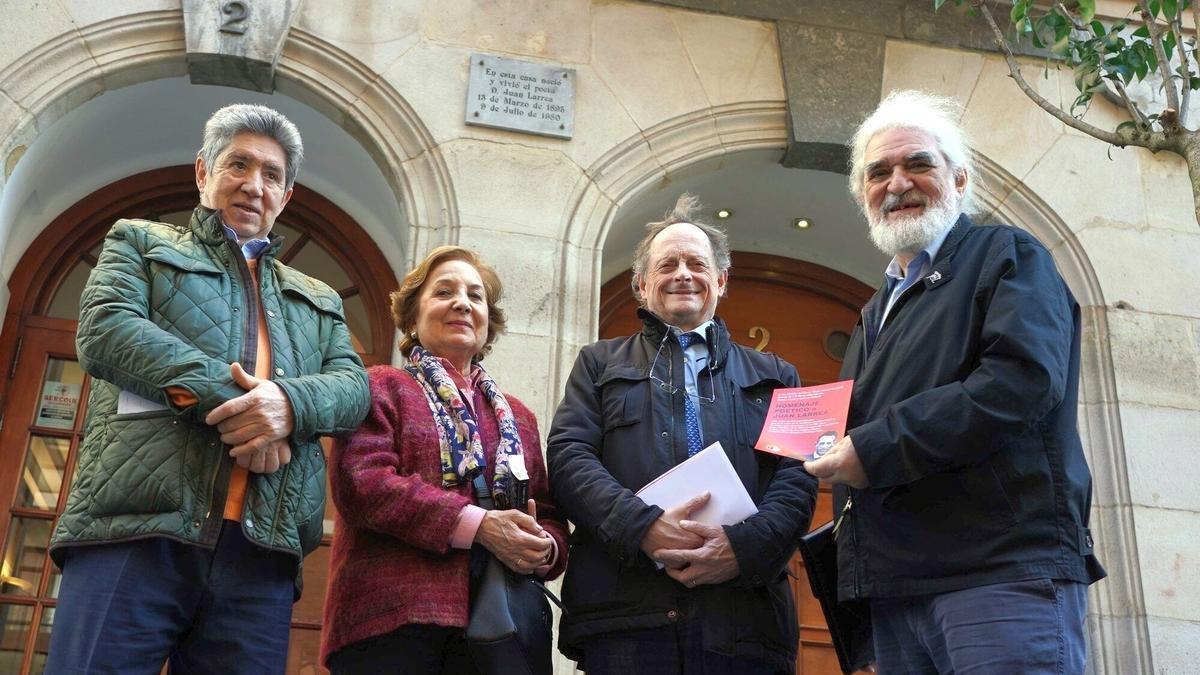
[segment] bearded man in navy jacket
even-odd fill
[[[855,380],[847,433],[823,458],[806,463],[808,472],[835,485],[839,598],[869,604],[877,669],[882,673],[1082,673],[1086,656],[1084,633],[1088,585],[1104,577],[1088,527],[1092,485],[1076,426],[1080,348],[1080,309],[1046,249],[1028,233],[1009,226],[973,224],[967,215],[974,176],[970,154],[952,102],[915,92],[894,92],[862,123],[852,142],[849,186],[867,218],[872,242],[891,258],[883,286],[866,305],[846,351],[841,377]]]

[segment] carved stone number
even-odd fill
[[[225,17],[221,22],[220,32],[237,35],[242,35],[246,32],[243,23],[248,17],[249,11],[246,3],[237,1],[231,1],[223,4],[221,10]]]
[[[767,328],[760,326],[754,326],[749,329],[748,334],[751,339],[756,339],[761,334],[761,341],[756,345],[755,350],[761,352],[767,347],[770,339],[770,332]]]

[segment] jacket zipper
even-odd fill
[[[250,373],[254,373],[257,357],[257,327],[255,311],[259,309],[255,300],[249,269],[239,246],[230,239],[225,238],[226,254],[233,258],[233,263],[237,268],[237,278],[241,281],[243,317],[243,337],[240,362],[245,370]],[[214,475],[210,489],[210,501],[209,510],[206,514],[205,529],[211,533],[214,539],[219,532],[225,506],[228,496],[228,485],[234,461],[224,452],[222,458]],[[219,490],[218,485],[223,485],[225,489]]]
[[[853,558],[853,596],[856,600],[861,597],[858,569],[857,540],[856,531],[852,517],[849,527],[851,538],[851,549],[854,553]],[[845,519],[850,516],[853,503],[853,495],[851,494],[834,524],[833,535],[836,542],[841,527]]]

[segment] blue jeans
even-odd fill
[[[157,674],[168,659],[172,673],[283,673],[286,669],[295,564],[288,554],[266,551],[245,539],[239,523],[226,520],[214,550],[157,537],[130,542],[81,546],[70,550],[66,556],[46,667],[46,673],[134,673]]]
[[[871,614],[878,674],[942,674],[969,675],[1033,673],[1058,675],[1083,673],[1086,656],[1084,629],[1087,601],[1087,586],[1081,583],[1039,579],[995,584],[932,595],[871,601]]]

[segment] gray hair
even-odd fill
[[[669,226],[681,223],[688,223],[700,229],[707,236],[713,255],[717,276],[731,268],[731,262],[728,236],[723,230],[703,220],[699,217],[703,207],[698,197],[686,192],[681,194],[673,208],[664,214],[663,220],[649,223],[645,226],[647,233],[635,248],[631,283],[634,296],[643,307],[645,302],[639,288],[639,283],[645,271],[651,245],[654,238]]]
[[[203,144],[197,155],[210,170],[215,167],[218,156],[231,143],[234,136],[244,132],[265,136],[274,140],[282,147],[286,160],[286,172],[285,189],[292,189],[303,159],[303,143],[296,126],[281,113],[265,106],[248,104],[233,104],[217,110],[206,122],[203,135]]]
[[[967,177],[966,185],[960,203],[960,211],[969,211],[973,203],[974,164],[966,136],[957,121],[963,112],[958,104],[947,98],[913,90],[898,90],[890,93],[856,130],[851,142],[851,159],[848,180],[850,191],[860,207],[864,207],[863,183],[866,146],[874,136],[881,132],[893,129],[911,129],[930,135],[953,173],[965,172]]]

